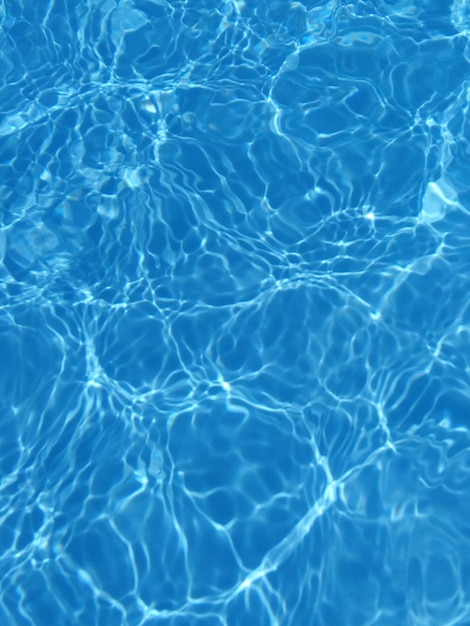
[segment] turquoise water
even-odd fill
[[[29,2],[0,0],[0,624],[10,626],[470,626],[470,124],[470,4],[464,0],[407,2],[106,0]]]

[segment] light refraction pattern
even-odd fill
[[[0,11],[0,624],[15,626],[470,626],[470,4],[465,0],[446,1],[136,0],[1,0]]]

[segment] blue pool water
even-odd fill
[[[470,626],[470,3],[466,0],[328,0],[0,0],[0,626]]]

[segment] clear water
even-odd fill
[[[8,626],[418,626],[470,625],[470,5],[466,0],[442,1],[137,0],[3,0],[0,4],[0,624]]]

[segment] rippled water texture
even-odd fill
[[[470,626],[470,48],[470,4],[467,0],[419,1],[162,0],[2,1],[0,12],[0,625],[11,626]]]

